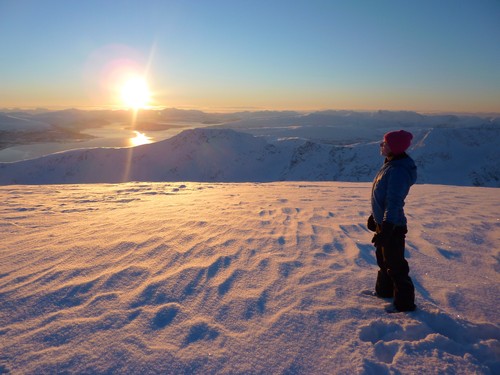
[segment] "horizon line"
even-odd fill
[[[500,116],[500,111],[468,111],[446,110],[422,110],[400,109],[388,109],[380,108],[376,109],[328,108],[304,109],[290,109],[263,107],[248,106],[208,108],[191,106],[161,106],[157,105],[139,109],[138,111],[160,111],[170,109],[185,111],[190,111],[194,110],[209,114],[216,114],[220,113],[227,114],[245,112],[294,112],[303,114],[332,111],[339,112],[343,111],[364,113],[387,112],[404,112],[422,114],[436,115],[440,114],[445,115],[467,115]],[[53,112],[69,110],[92,111],[133,111],[134,109],[111,105],[91,106],[68,106],[63,105],[59,106],[10,106],[0,107],[0,112],[35,111],[40,111]]]

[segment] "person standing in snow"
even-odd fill
[[[406,152],[410,145],[413,135],[405,130],[399,130],[386,133],[383,141],[380,145],[381,149],[381,155],[385,157],[384,163],[373,182],[371,198],[372,213],[369,218],[367,225],[370,230],[377,233],[373,237],[372,242],[376,248],[376,256],[379,269],[375,289],[376,295],[382,298],[389,298],[394,297],[394,308],[398,311],[412,311],[416,309],[414,301],[415,296],[413,283],[409,275],[409,268],[408,263],[404,257],[405,245],[405,239],[407,232],[407,221],[404,212],[405,199],[412,185],[416,182],[417,174],[417,169],[413,160]]]

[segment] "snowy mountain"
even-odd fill
[[[0,133],[3,132],[18,131],[16,132],[37,131],[42,131],[50,129],[50,124],[40,120],[35,119],[31,116],[17,116],[14,114],[6,114],[0,113]]]
[[[411,151],[419,167],[419,182],[479,186],[499,186],[499,154],[496,144],[499,138],[500,119],[495,117],[444,115],[425,115],[413,112],[379,111],[375,112],[325,111],[305,114],[289,111],[242,112],[226,114],[209,114],[199,111],[166,109],[159,111],[144,111],[142,121],[158,123],[160,128],[170,121],[198,121],[206,124],[219,122],[224,123],[211,129],[188,131],[172,139],[133,149],[96,149],[78,150],[14,164],[0,163],[0,183],[53,183],[114,182],[135,180],[158,181],[252,181],[309,180],[370,181],[382,162],[378,156],[378,142],[386,131],[401,128],[410,129],[415,135],[414,145]],[[85,111],[71,110],[36,113],[13,112],[0,116],[1,139],[5,146],[24,140],[30,143],[49,139],[60,140],[81,138],[85,135],[77,132],[88,127],[102,126],[113,121],[125,121],[128,112],[103,110]],[[246,134],[231,132],[230,128]]]
[[[206,128],[185,131],[175,137],[153,144],[130,148],[102,148],[75,150],[53,154],[41,158],[13,163],[0,163],[0,184],[36,184],[116,182],[135,181],[215,181],[224,182],[269,181],[371,181],[382,161],[378,153],[378,142],[363,142],[351,145],[333,145],[298,139],[287,139],[271,142],[266,139],[228,129],[213,129]],[[500,129],[496,127],[467,129],[424,129],[415,131],[414,144],[410,150],[419,168],[419,183],[425,183],[500,187],[500,152],[498,146]]]
[[[269,116],[256,116],[235,121],[223,126],[235,129],[253,130],[267,128],[306,127],[331,127],[336,128],[349,127],[354,130],[365,131],[369,129],[404,128],[451,127],[456,128],[490,126],[500,126],[500,118],[496,116],[486,116],[464,115],[442,114],[426,115],[410,111],[387,111],[383,110],[372,112],[364,112],[340,110],[329,110],[305,114],[281,112],[275,115],[271,122]]]
[[[53,154],[41,158],[12,163],[0,163],[0,184],[108,183],[135,181],[196,181],[219,182],[311,181],[371,181],[382,162],[379,152],[379,140],[385,129],[377,129],[365,139],[353,144],[334,144],[295,138],[273,140],[229,129],[211,128],[200,128],[185,131],[174,137],[157,143],[131,148],[100,148],[75,150]],[[500,138],[500,127],[490,125],[471,128],[416,128],[412,130],[415,137],[409,152],[415,160],[419,168],[418,183],[500,187],[500,150],[497,143]]]

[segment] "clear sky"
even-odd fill
[[[209,110],[274,109],[314,110],[318,109],[399,110],[477,112],[500,112],[500,0],[338,0],[115,0],[0,0],[0,107],[95,107],[120,105],[119,88],[126,74],[133,72],[145,76],[152,94],[151,103],[160,106]]]

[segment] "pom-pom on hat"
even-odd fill
[[[389,132],[384,135],[384,140],[388,145],[391,151],[394,155],[398,155],[404,153],[409,147],[411,143],[413,136],[411,133],[404,130],[399,130],[397,131],[393,131]]]

